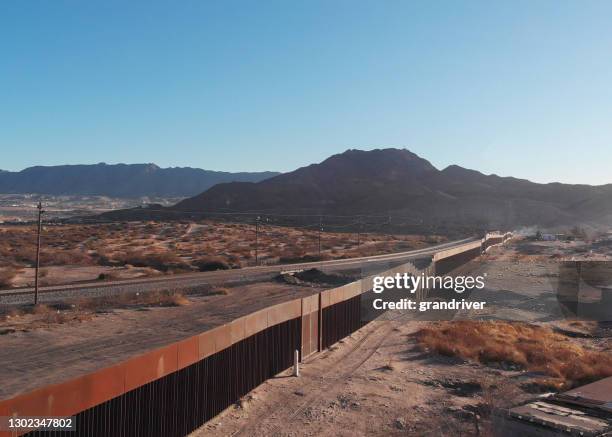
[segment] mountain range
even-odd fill
[[[187,167],[161,168],[154,164],[110,164],[101,163],[92,165],[32,166],[18,172],[0,171],[0,193],[11,194],[32,193],[58,195],[97,195],[115,197],[132,198],[146,196],[169,197],[186,197],[198,194],[219,183],[238,181],[245,182],[256,182],[280,174],[276,172],[245,172],[237,173],[214,171]]]
[[[439,170],[428,161],[405,149],[378,149],[369,151],[351,150],[332,156],[318,164],[314,164],[255,183],[237,182],[219,184],[196,196],[184,200],[169,209],[174,211],[231,212],[246,212],[306,214],[386,215],[410,222],[452,227],[461,226],[496,229],[510,229],[523,225],[551,226],[582,223],[605,225],[612,223],[612,184],[599,186],[573,185],[557,183],[541,184],[522,179],[485,174],[455,165]]]

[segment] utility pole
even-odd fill
[[[258,263],[258,236],[259,228],[260,216],[257,216],[256,221],[256,236],[255,255],[255,264],[257,267]]]
[[[318,237],[318,253],[320,259],[321,253],[321,233],[323,229],[322,221],[322,217],[320,216],[319,224]]]
[[[361,222],[361,216],[358,221],[358,226],[357,239],[357,243],[358,249],[360,246],[360,236],[362,223]]]
[[[42,204],[40,200],[37,206],[38,212],[38,220],[37,243],[36,261],[35,272],[35,287],[34,304],[37,305],[38,301],[39,278],[40,258],[41,241],[42,221],[42,215],[45,211],[42,208]]]

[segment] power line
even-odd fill
[[[322,218],[321,216],[319,220],[318,239],[318,255],[320,259],[321,253],[321,233],[323,229]]]
[[[45,212],[42,207],[42,202],[41,204],[40,200],[37,206],[38,212],[38,221],[37,244],[36,260],[35,273],[35,284],[34,305],[37,305],[38,301],[39,279],[40,258],[41,242],[42,220],[42,214]]]
[[[258,263],[258,244],[259,224],[260,218],[259,215],[256,219],[256,224],[255,222],[256,227],[256,231],[255,250],[255,264],[257,267]]]
[[[231,216],[257,216],[280,217],[316,217],[339,218],[353,218],[358,217],[387,219],[388,215],[347,215],[327,214],[323,215],[319,214],[301,214],[295,213],[291,214],[285,213],[277,213],[257,211],[231,211],[225,212],[213,211],[179,210],[140,208],[134,208],[128,211],[139,212],[158,212],[170,214],[191,214],[208,215]]]

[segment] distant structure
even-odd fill
[[[496,418],[500,432],[496,435],[503,437],[519,436],[527,437],[580,436],[609,436],[612,431],[612,376],[599,381],[562,393],[540,398],[523,405],[512,408]]]

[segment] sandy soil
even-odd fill
[[[307,358],[301,368],[301,376],[296,378],[288,371],[264,383],[239,402],[193,433],[193,436],[256,436],[267,435],[290,436],[385,436],[389,435],[456,436],[492,435],[491,412],[534,397],[532,381],[542,376],[510,367],[496,365],[486,366],[455,358],[426,353],[417,347],[414,332],[432,322],[420,321],[403,313],[396,320],[373,322],[328,350]],[[522,320],[562,329],[572,339],[591,349],[612,353],[611,328],[603,325],[593,332],[562,318],[556,302],[553,281],[559,253],[569,256],[576,253],[576,245],[565,246],[561,243],[546,243],[534,253],[526,256],[522,241],[503,248],[493,248],[487,255],[465,267],[464,272],[488,275],[487,286],[476,298],[488,301],[486,310],[454,314],[455,318],[472,318]]]
[[[113,268],[97,266],[87,266],[70,265],[66,266],[57,266],[42,268],[40,272],[40,282],[41,286],[76,283],[98,279],[102,275],[108,279],[132,279],[142,277],[150,277],[162,275],[162,273],[152,268],[127,266]],[[12,282],[13,287],[30,287],[34,282],[34,268],[23,268]]]

